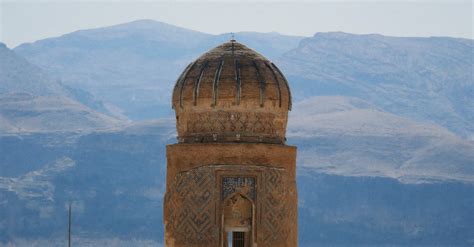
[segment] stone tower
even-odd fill
[[[288,114],[291,107],[291,95],[288,83],[281,71],[271,62],[258,53],[235,41],[231,40],[209,51],[187,66],[176,82],[172,98],[172,105],[176,112],[176,123],[179,143],[167,146],[167,186],[164,204],[165,243],[166,247],[297,247],[297,194],[295,178],[296,147],[284,145]]]

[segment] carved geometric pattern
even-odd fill
[[[288,177],[283,170],[277,169],[267,169],[263,174],[263,182],[261,183],[262,189],[262,196],[260,197],[261,203],[261,222],[260,220],[262,234],[259,234],[259,239],[267,243],[278,242],[285,242],[292,233],[292,227],[284,222],[289,222],[285,219],[294,219],[296,215],[296,209],[292,208],[291,200],[284,200],[290,192],[289,188],[291,187],[289,183]]]
[[[241,193],[251,199],[257,206],[257,237],[259,242],[277,245],[288,241],[289,237],[295,235],[292,223],[296,216],[296,209],[291,198],[296,196],[288,174],[286,170],[272,167],[256,166],[249,166],[245,169],[246,175],[237,175],[242,172],[241,166],[229,166],[211,165],[197,168],[184,172],[178,173],[167,188],[165,199],[165,227],[167,232],[176,245],[183,246],[218,246],[219,237],[220,203],[236,192]],[[218,172],[226,172],[221,177]],[[218,183],[221,190],[217,190]],[[221,178],[217,183],[216,178]]]
[[[165,215],[170,216],[166,223],[166,231],[172,233],[177,244],[191,245],[192,244],[210,244],[219,234],[217,226],[214,224],[215,220],[215,197],[213,188],[215,187],[215,178],[213,170],[208,167],[202,167],[185,172],[179,173],[175,178],[172,184],[168,188],[165,198],[165,202],[167,211]]]
[[[222,177],[222,195],[221,199],[222,201],[226,199],[226,198],[236,192],[239,192],[248,197],[254,201],[255,201],[256,196],[255,185],[255,178],[253,177]]]
[[[218,111],[216,112],[204,112],[191,114],[188,119],[190,119],[187,123],[187,129],[188,135],[191,134],[227,133],[258,134],[272,136],[276,135],[277,128],[283,128],[283,126],[275,126],[274,119],[275,121],[275,115],[271,113],[247,112],[240,112]]]

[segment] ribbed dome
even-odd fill
[[[178,136],[179,142],[251,142],[284,143],[288,111],[291,107],[291,96],[288,82],[280,71],[274,64],[258,53],[235,41],[229,41],[209,51],[187,66],[176,82],[172,98],[172,105],[176,112]]]

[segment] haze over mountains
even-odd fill
[[[472,40],[443,37],[419,38],[408,38],[388,37],[380,35],[356,35],[341,33],[317,33],[313,37],[302,40],[297,48],[286,53],[278,61],[292,80],[295,96],[301,98],[316,95],[334,94],[358,97],[366,100],[387,111],[422,121],[432,122],[445,127],[462,136],[472,138],[474,131],[474,82],[473,78],[474,64],[474,44]]]
[[[342,95],[362,98],[389,112],[441,125],[462,136],[472,138],[474,131],[474,103],[471,99],[474,94],[473,70],[474,44],[472,40],[441,37],[423,38],[400,38],[377,35],[355,35],[343,33],[320,33],[308,38],[287,36],[274,33],[235,33],[237,39],[276,62],[291,81],[295,102],[314,95]],[[98,99],[116,105],[131,119],[147,119],[173,115],[168,106],[170,93],[178,75],[189,62],[207,50],[230,38],[229,34],[211,35],[148,20],[143,20],[111,27],[79,31],[58,37],[18,46],[15,51],[43,69],[60,78],[67,85],[90,92]]]
[[[188,63],[204,52],[231,38],[229,34],[211,35],[173,26],[168,24],[147,20],[143,20],[104,28],[79,31],[64,35],[60,37],[43,40],[30,44],[22,44],[14,50],[30,61],[60,78],[67,85],[90,92],[99,99],[117,105],[131,119],[140,120],[173,115],[169,106],[170,93],[177,77]],[[275,33],[262,34],[258,33],[236,33],[239,40],[260,51],[271,58],[276,57],[299,44],[300,37],[283,36]]]
[[[77,101],[75,93],[80,91],[74,91],[64,86],[58,81],[49,76],[36,66],[31,64],[23,58],[19,56],[2,44],[0,44],[0,118],[2,123],[0,126],[0,133],[5,132],[23,132],[56,131],[93,130],[111,127],[118,124],[119,121],[109,116],[102,114],[91,109],[85,105]],[[88,95],[84,91],[83,95]]]
[[[406,183],[418,183],[433,180],[455,180],[469,182],[474,181],[474,143],[464,140],[446,129],[437,125],[417,122],[410,119],[385,112],[371,104],[360,99],[340,96],[321,96],[306,99],[294,105],[294,110],[289,117],[289,131],[286,137],[299,147],[298,158],[298,166],[314,168],[325,173],[341,175],[390,177]]]
[[[343,33],[317,33],[312,37],[295,37],[272,33],[239,32],[235,34],[236,39],[273,60],[288,78],[295,101],[289,120],[288,144],[298,146],[299,225],[301,246],[346,244],[441,245],[472,246],[474,233],[474,104],[474,41],[444,37],[422,38],[400,38],[377,35],[358,35]],[[206,50],[230,39],[230,34],[212,35],[149,20],[143,20],[109,27],[80,31],[19,46],[12,50],[0,45],[0,244],[11,241],[20,246],[43,245],[58,246],[64,243],[65,206],[69,200],[75,202],[75,239],[85,245],[146,245],[155,246],[162,241],[162,204],[165,170],[165,145],[175,142],[174,118],[169,99],[175,80],[187,64]]]

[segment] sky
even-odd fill
[[[105,0],[99,1],[83,0],[74,2],[63,0],[48,1],[44,0],[0,0],[0,41],[12,48],[22,43],[58,36],[78,30],[108,26],[143,19],[151,19],[203,32],[215,34],[244,31],[270,32],[275,31],[283,34],[305,36],[311,36],[317,32],[340,31],[359,34],[376,33],[394,36],[444,36],[473,38],[473,0],[405,0],[401,1],[385,0],[367,0],[363,1],[349,0],[303,1],[299,0],[290,2],[271,0],[256,1],[246,0],[237,2],[233,0],[211,1],[183,0],[167,1],[157,1]]]

